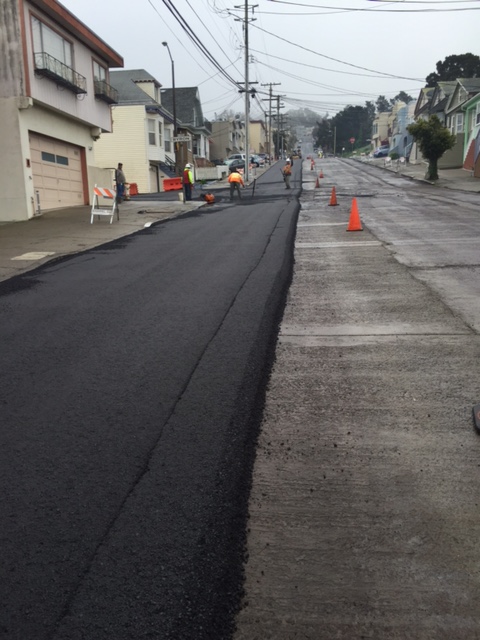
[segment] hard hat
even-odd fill
[[[188,162],[185,166],[187,167],[185,168],[191,168],[191,164],[189,163]]]

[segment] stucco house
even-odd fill
[[[389,126],[389,122],[390,112],[381,112],[376,114],[373,121],[372,126],[371,146],[373,151],[380,146],[384,144],[388,144]]]
[[[240,117],[229,117],[211,122],[211,146],[210,151],[212,160],[224,160],[233,154],[245,152],[245,123]]]
[[[465,126],[464,151],[464,168],[472,170],[475,177],[480,178],[480,93],[478,93],[462,105],[465,116],[464,120]]]
[[[2,194],[1,221],[19,221],[29,219],[45,210],[88,204],[94,184],[102,178],[95,165],[92,143],[104,132],[112,131],[110,105],[117,101],[116,93],[109,83],[109,67],[123,67],[123,58],[56,0],[0,0],[2,27],[0,31],[0,50],[10,57],[0,65],[0,137],[3,143],[0,158],[0,190]]]
[[[249,144],[251,153],[257,154],[262,153],[266,153],[268,149],[267,138],[266,123],[262,120],[249,120]]]
[[[179,133],[187,134],[190,138],[188,145],[188,150],[193,157],[193,163],[197,166],[204,166],[209,163],[210,157],[210,141],[211,133],[204,118],[200,98],[198,87],[188,87],[186,88],[175,88],[175,102]],[[170,113],[173,113],[173,89],[161,89],[161,95],[162,104],[167,108]],[[189,153],[183,160],[191,160]]]
[[[413,138],[407,130],[408,125],[413,122],[413,114],[415,103],[414,99],[407,104],[399,101],[392,110],[390,137],[390,153],[396,153],[401,157],[408,157],[410,153]]]
[[[175,176],[175,155],[173,143],[173,116],[161,103],[161,83],[144,69],[128,70],[112,71],[110,75],[112,85],[118,93],[118,102],[112,109],[113,128],[111,133],[105,134],[95,143],[95,157],[98,167],[113,168],[121,161],[128,183],[135,183],[140,193],[149,193],[163,191],[163,179]]]

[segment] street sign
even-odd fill
[[[186,135],[184,136],[179,136],[173,137],[173,142],[181,142],[179,143],[185,142],[189,142],[190,140],[190,136],[186,136]]]

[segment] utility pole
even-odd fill
[[[249,51],[248,28],[248,22],[256,19],[252,17],[250,20],[248,14],[250,7],[252,10],[252,16],[255,8],[259,5],[248,5],[248,0],[245,0],[244,9],[244,32],[245,54],[245,145],[246,149],[245,168],[245,181],[248,181],[249,177],[249,167],[250,157],[249,144],[250,146],[249,133],[250,96],[249,69]],[[237,5],[235,8],[240,9],[243,7]],[[241,21],[241,18],[236,18],[237,21]]]
[[[280,112],[280,108],[284,107],[283,103],[281,106],[280,101],[283,96],[279,94],[279,95],[276,96],[277,102],[277,144],[279,141],[279,136]]]
[[[273,91],[272,87],[282,84],[280,83],[265,83],[260,86],[269,86],[269,96],[268,100],[269,104],[269,114],[267,122],[267,138],[269,161],[271,157],[272,131],[272,103]]]

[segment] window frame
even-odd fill
[[[74,42],[67,38],[57,29],[51,25],[42,18],[34,13],[30,13],[30,21],[32,45],[32,52],[35,61],[35,54],[42,54],[44,53],[59,61],[67,67],[74,70]],[[70,59],[68,62],[64,59],[60,59],[55,55],[52,54],[45,46],[43,31],[44,28],[51,32],[63,41],[64,55],[65,53],[65,44],[69,45]],[[37,52],[36,47],[35,37],[34,20],[38,23],[40,27],[39,31],[40,37],[41,50]]]
[[[109,79],[109,69],[98,61],[97,59],[93,58],[92,59],[92,73],[94,81],[103,82],[104,82],[108,83]],[[95,68],[96,66],[104,72],[104,77],[97,77],[95,73]]]
[[[456,114],[455,127],[455,133],[458,134],[463,133],[464,129],[464,114],[462,113],[458,113]]]
[[[157,133],[156,120],[152,118],[148,118],[147,121],[147,128],[148,140],[149,146],[157,146]],[[151,125],[152,127],[153,130],[151,130]]]

